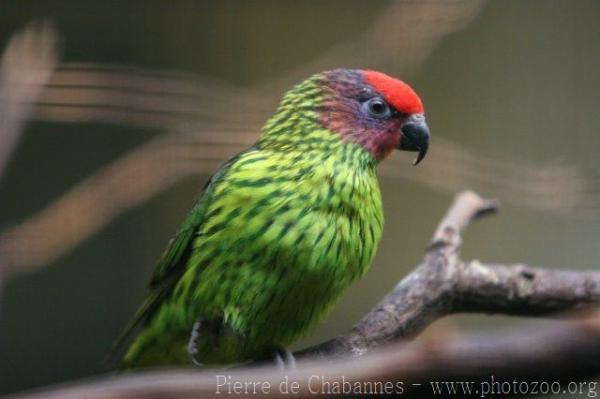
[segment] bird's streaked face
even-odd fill
[[[424,110],[421,100],[411,87],[405,83],[379,72],[371,71],[339,69],[325,72],[326,99],[319,108],[322,124],[345,139],[359,144],[373,155],[376,160],[384,159],[394,149],[418,152],[415,164],[419,163],[427,153],[430,135],[424,116]]]

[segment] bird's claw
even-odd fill
[[[190,338],[187,348],[188,354],[193,364],[199,367],[204,365],[196,359],[196,355],[198,352],[197,341],[199,337],[204,323],[202,319],[198,319],[194,324],[191,331]]]
[[[296,361],[294,355],[290,351],[285,348],[281,348],[275,352],[274,356],[274,360],[279,370],[283,371],[288,370],[296,370]]]

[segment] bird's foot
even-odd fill
[[[203,367],[203,364],[196,359],[196,356],[198,352],[197,342],[199,338],[205,323],[203,319],[198,319],[194,324],[191,331],[190,338],[187,348],[188,354],[193,364],[199,367]]]
[[[282,371],[296,370],[296,361],[294,355],[290,351],[285,348],[280,348],[275,352],[274,356],[274,360],[278,368]]]

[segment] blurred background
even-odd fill
[[[478,1],[274,1],[216,2],[3,0],[0,5],[0,148],[0,340],[0,394],[108,371],[102,361],[116,336],[141,302],[153,265],[209,175],[221,161],[253,142],[285,89],[313,73],[336,67],[374,68],[408,81],[422,97],[433,136],[429,157],[418,167],[411,167],[411,155],[395,154],[380,168],[386,215],[384,238],[370,274],[352,288],[325,322],[299,346],[324,340],[346,330],[390,290],[400,278],[418,264],[432,233],[455,193],[468,188],[503,202],[502,214],[470,228],[465,237],[463,258],[497,262],[522,262],[542,267],[589,268],[600,266],[600,111],[600,1]],[[534,323],[544,326],[548,321],[471,315],[451,317],[432,324],[422,339],[438,339],[467,330],[507,330]]]

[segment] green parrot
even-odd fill
[[[427,151],[430,136],[420,98],[406,83],[379,72],[366,70],[338,69],[315,74],[286,93],[274,115],[267,121],[257,142],[225,163],[208,181],[201,196],[191,210],[159,261],[150,282],[148,295],[121,337],[119,343],[135,335],[121,362],[121,368],[201,364],[233,364],[287,354],[285,348],[306,333],[324,317],[349,285],[367,271],[380,241],[384,220],[376,167],[394,149],[419,152],[415,164],[422,160]]]

